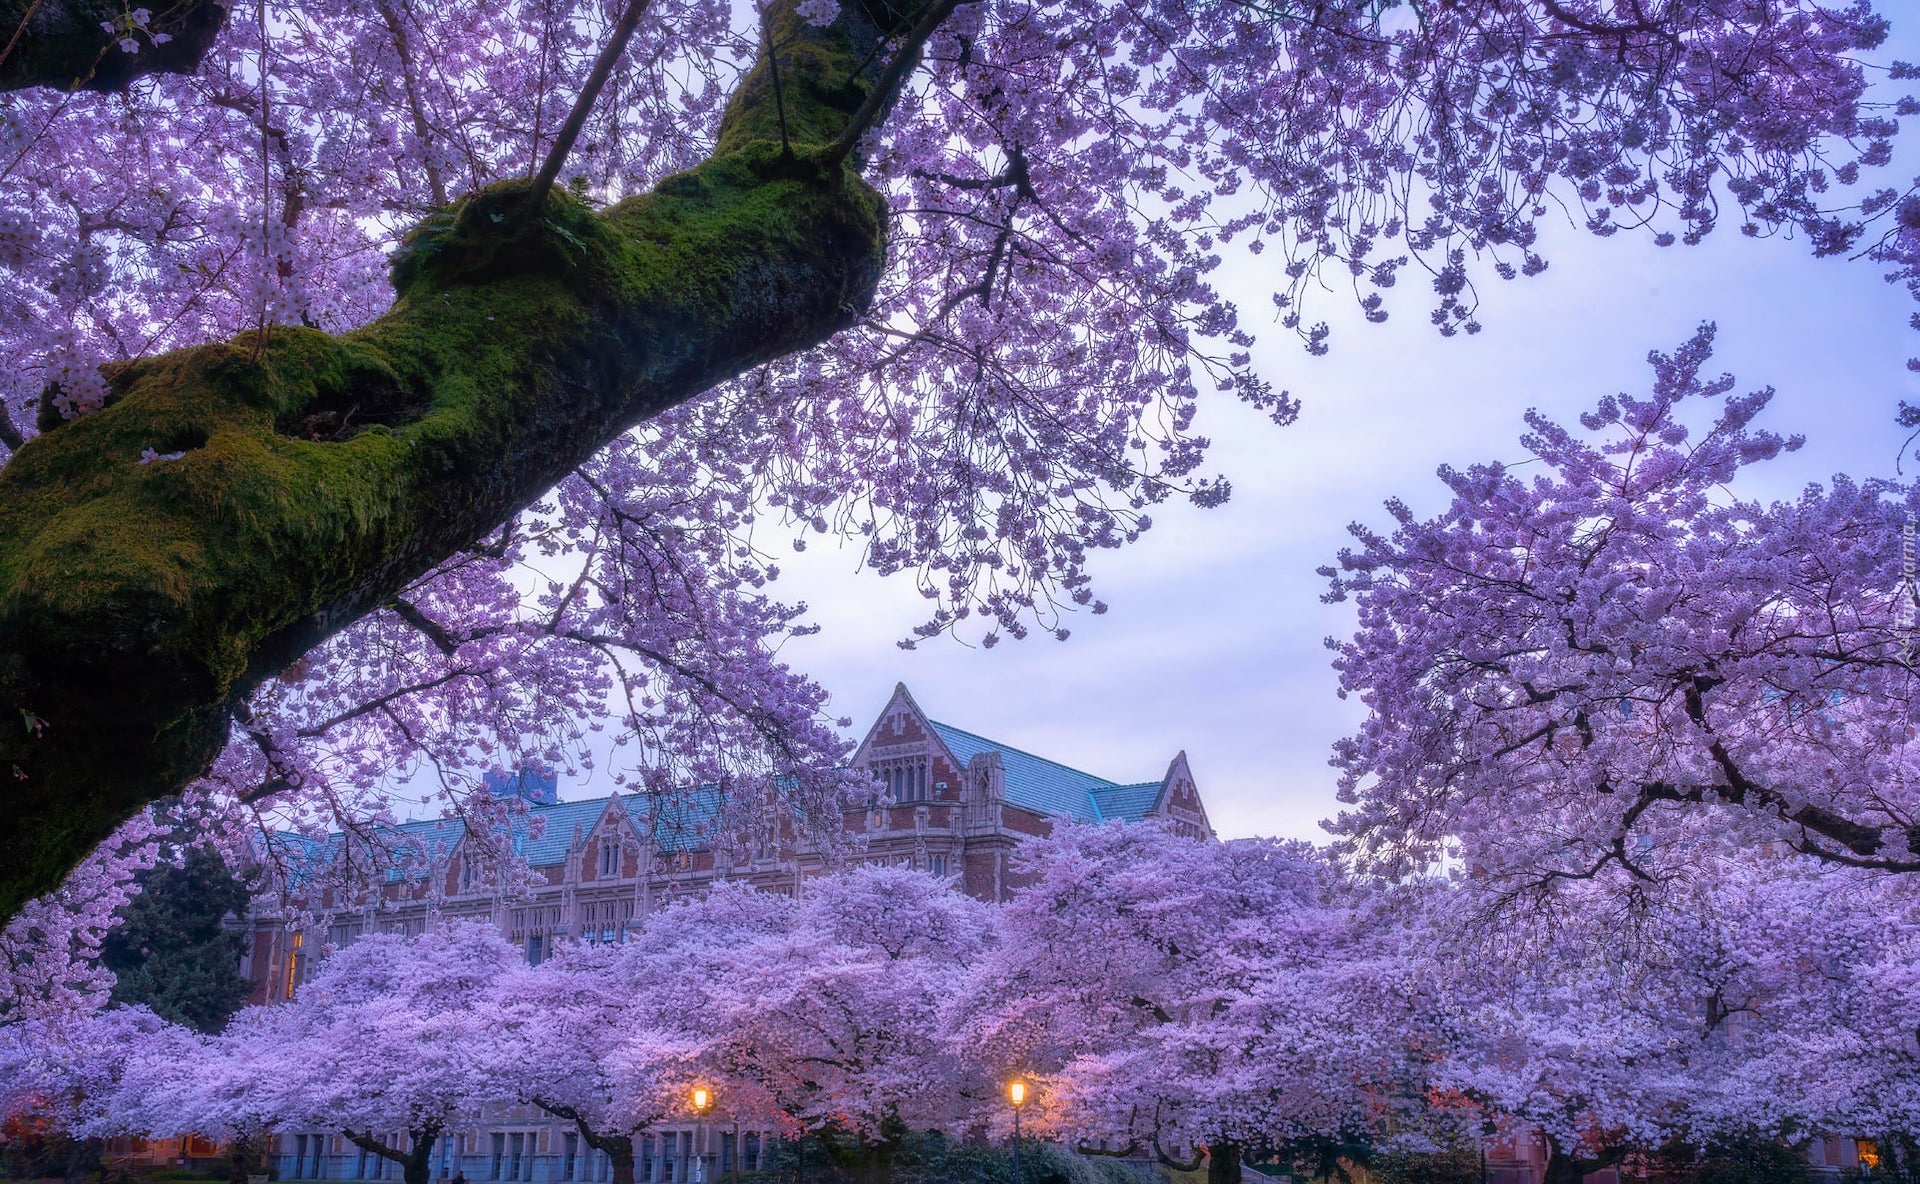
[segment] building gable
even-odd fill
[[[1182,750],[1173,759],[1162,782],[1157,800],[1149,816],[1170,820],[1181,832],[1211,838],[1214,834],[1188,764],[1186,753]]]
[[[850,761],[853,768],[871,773],[876,781],[875,803],[957,802],[961,799],[968,756],[953,752],[941,733],[939,725],[928,719],[903,683],[899,683]]]

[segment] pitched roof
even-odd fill
[[[976,755],[994,751],[1001,756],[1006,801],[1042,814],[1084,822],[1141,821],[1158,805],[1166,780],[1126,784],[1113,782],[944,723],[927,719],[901,684],[895,690],[931,728],[963,769]],[[584,838],[599,824],[614,795],[546,804],[529,800],[525,813],[512,818],[513,851],[534,868],[564,864],[576,829]],[[630,824],[643,835],[649,831],[662,852],[670,854],[695,849],[720,810],[719,792],[707,785],[695,791],[648,803],[641,794],[619,799]],[[464,820],[452,818],[411,821],[379,829],[400,842],[417,843],[436,861],[449,855],[467,835]],[[344,839],[338,832],[321,842],[283,831],[281,837],[300,848],[308,860],[324,860],[336,855]],[[388,882],[397,882],[404,873],[398,865],[388,870]],[[540,820],[539,835],[532,834],[534,819]]]
[[[529,866],[540,867],[564,863],[577,825],[582,836],[592,833],[608,806],[609,797],[561,802],[550,805],[529,804],[524,819],[516,817],[513,824],[516,852],[524,857]],[[542,823],[540,836],[530,836],[530,821],[537,817]]]
[[[534,868],[564,864],[577,827],[583,837],[590,834],[600,822],[614,796],[608,796],[543,805],[530,803],[524,815],[515,815],[511,825],[513,851]],[[658,804],[661,817],[652,829],[661,851],[671,854],[698,847],[707,823],[718,813],[717,794],[707,787],[686,798]],[[466,836],[468,827],[459,817],[410,821],[376,828],[395,848],[410,847],[424,851],[434,862],[447,858]],[[303,880],[313,868],[338,856],[345,838],[337,831],[322,841],[284,830],[275,836],[296,851],[292,874]],[[397,862],[386,870],[386,882],[398,883],[406,873]],[[646,818],[635,819],[629,810],[628,819],[644,834]],[[535,819],[539,820],[539,835],[533,835]]]
[[[1084,822],[1139,821],[1157,802],[1162,783],[1155,782],[1124,786],[931,719],[929,723],[956,761],[963,767],[978,753],[999,752],[1004,770],[1006,800],[1025,809]]]
[[[1147,782],[1093,790],[1093,798],[1103,821],[1138,821],[1146,817],[1158,803],[1164,786],[1162,782]]]

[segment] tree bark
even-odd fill
[[[408,1131],[410,1146],[405,1153],[388,1147],[373,1136],[372,1132],[358,1133],[348,1130],[343,1132],[348,1139],[364,1150],[402,1165],[404,1184],[431,1184],[431,1156],[440,1132],[440,1124],[432,1123],[426,1126]]]
[[[598,213],[556,188],[539,211],[528,208],[524,184],[502,184],[466,197],[413,230],[395,257],[396,306],[376,323],[339,337],[287,326],[135,362],[111,374],[108,406],[68,424],[50,418],[0,472],[0,921],[51,888],[128,815],[201,775],[227,740],[231,715],[254,687],[519,511],[618,433],[751,367],[821,342],[865,312],[885,261],[886,207],[849,160],[826,169],[811,161],[841,134],[887,66],[882,27],[856,3],[825,29],[808,24],[786,0],[768,15],[783,87],[777,103],[765,53],[728,104],[714,156],[695,169]]]
[[[573,1122],[586,1145],[607,1155],[610,1161],[612,1184],[635,1184],[636,1176],[635,1167],[636,1159],[633,1132],[609,1135],[596,1130],[576,1108],[536,1098],[531,1099],[534,1105],[554,1116]]]
[[[1208,1144],[1207,1171],[1207,1184],[1241,1184],[1242,1149],[1239,1144],[1227,1141],[1219,1141]]]
[[[193,73],[224,25],[229,8],[218,0],[165,0],[150,4],[152,15],[144,28],[130,26],[130,11],[138,6],[122,0],[0,0],[0,92],[41,86],[109,92],[123,91],[137,77],[157,73]],[[119,42],[129,38],[137,47],[134,53],[126,53]],[[154,34],[163,35],[167,40],[155,45]]]
[[[1581,1184],[1589,1173],[1604,1170],[1621,1162],[1629,1153],[1628,1148],[1618,1147],[1604,1148],[1591,1158],[1567,1153],[1557,1139],[1547,1136],[1548,1158],[1542,1184]]]
[[[229,1184],[245,1184],[256,1163],[264,1164],[266,1145],[266,1134],[260,1131],[244,1129],[236,1132],[229,1142]]]

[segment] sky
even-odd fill
[[[1836,473],[1892,477],[1902,438],[1893,420],[1900,399],[1920,400],[1920,380],[1904,363],[1920,352],[1912,299],[1866,261],[1814,260],[1803,241],[1746,239],[1729,223],[1696,247],[1657,248],[1644,236],[1599,239],[1569,226],[1545,235],[1546,274],[1482,287],[1482,334],[1445,340],[1426,321],[1427,305],[1408,274],[1386,325],[1367,325],[1330,293],[1322,309],[1336,329],[1330,356],[1312,359],[1266,315],[1275,277],[1256,259],[1231,260],[1218,279],[1262,342],[1255,355],[1260,373],[1305,401],[1297,423],[1282,429],[1223,395],[1205,401],[1198,430],[1214,438],[1213,465],[1233,481],[1234,498],[1216,511],[1172,503],[1155,510],[1155,528],[1137,545],[1097,557],[1091,571],[1109,613],[1068,618],[1069,641],[1036,636],[987,650],[940,638],[907,653],[895,645],[925,613],[909,581],[859,572],[857,552],[818,546],[784,564],[777,595],[806,601],[823,632],[791,643],[785,654],[833,693],[833,710],[867,727],[900,681],[934,718],[1123,783],[1160,778],[1173,754],[1185,749],[1215,829],[1223,838],[1262,834],[1325,839],[1319,822],[1338,811],[1330,746],[1362,719],[1358,703],[1340,701],[1323,638],[1351,631],[1350,607],[1323,604],[1317,566],[1333,561],[1353,520],[1388,523],[1381,501],[1399,495],[1424,517],[1444,508],[1436,466],[1524,460],[1522,414],[1534,406],[1568,423],[1604,394],[1648,389],[1647,351],[1677,347],[1705,320],[1718,323],[1716,366],[1738,377],[1740,392],[1770,385],[1778,392],[1760,426],[1809,437],[1803,450],[1762,466],[1734,492],[1771,501]],[[1920,145],[1909,145],[1874,184],[1902,186],[1920,170]],[[1920,28],[1900,33],[1881,59],[1920,56]]]
[[[1276,277],[1269,262],[1231,253],[1215,280],[1257,336],[1257,371],[1304,402],[1298,421],[1283,429],[1224,394],[1204,398],[1196,430],[1214,439],[1210,467],[1234,483],[1231,502],[1211,511],[1172,501],[1153,510],[1155,527],[1136,545],[1095,556],[1090,569],[1107,614],[1070,613],[1065,643],[1040,633],[987,650],[947,637],[898,648],[927,610],[909,579],[859,571],[859,552],[814,536],[806,553],[784,557],[773,596],[806,603],[820,633],[789,641],[783,657],[824,685],[857,742],[901,681],[933,718],[1121,783],[1157,780],[1184,749],[1217,834],[1327,839],[1320,823],[1338,812],[1331,746],[1364,718],[1359,703],[1340,700],[1324,639],[1352,631],[1351,606],[1322,604],[1326,583],[1315,568],[1335,561],[1352,521],[1388,525],[1382,501],[1398,496],[1424,518],[1445,508],[1437,466],[1522,461],[1523,413],[1534,407],[1569,425],[1603,395],[1649,389],[1648,351],[1675,349],[1707,320],[1718,324],[1714,372],[1734,373],[1740,393],[1769,385],[1778,393],[1759,426],[1808,437],[1803,449],[1749,471],[1734,493],[1764,500],[1787,498],[1833,474],[1892,477],[1904,432],[1893,420],[1901,399],[1920,403],[1920,376],[1905,368],[1920,343],[1908,320],[1920,307],[1868,262],[1812,258],[1804,240],[1743,238],[1733,213],[1702,245],[1658,248],[1647,234],[1601,239],[1566,223],[1543,228],[1544,275],[1504,282],[1483,271],[1478,335],[1442,338],[1426,319],[1432,296],[1408,268],[1381,325],[1368,325],[1343,295],[1330,291],[1308,317],[1333,324],[1332,352],[1315,359],[1269,315]],[[1904,187],[1920,173],[1920,125],[1889,167],[1865,178],[1865,188]],[[1920,19],[1901,26],[1897,5],[1879,5],[1897,19],[1893,37],[1874,60],[1920,59]],[[614,788],[601,773],[563,784],[562,797],[596,796]],[[1888,102],[1912,85],[1882,92]]]

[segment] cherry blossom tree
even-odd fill
[[[0,492],[0,689],[9,710],[0,753],[19,783],[0,799],[0,916],[47,892],[146,800],[187,789],[241,827],[273,811],[377,817],[382,776],[421,767],[455,799],[487,765],[588,759],[587,721],[606,717],[637,784],[724,786],[729,826],[832,813],[842,755],[819,689],[775,659],[801,610],[771,598],[771,531],[851,537],[880,573],[908,573],[932,602],[922,634],[1065,632],[1063,611],[1090,605],[1089,555],[1140,536],[1159,502],[1225,498],[1191,426],[1201,389],[1225,388],[1286,422],[1297,404],[1249,371],[1249,335],[1208,280],[1228,249],[1267,252],[1283,326],[1320,351],[1329,333],[1308,301],[1322,277],[1344,276],[1373,320],[1401,274],[1422,275],[1440,332],[1475,331],[1476,283],[1540,271],[1539,222],[1564,207],[1594,231],[1695,242],[1733,210],[1751,232],[1802,231],[1820,254],[1873,246],[1899,265],[1913,205],[1892,188],[1858,188],[1893,135],[1861,63],[1886,30],[1871,9],[1786,0],[1638,8],[1591,0],[1480,0],[1416,13],[1380,3],[1196,7],[1166,0],[775,4],[742,26],[719,0],[529,0],[485,9],[438,0],[121,7],[94,0],[6,0],[0,66],[0,335],[9,358]]]
[[[1808,857],[1732,842],[1714,826],[1696,818],[1692,834],[1644,857],[1665,875],[1663,891],[1626,906],[1610,887],[1590,880],[1560,884],[1551,925],[1487,917],[1481,892],[1469,879],[1426,895],[1414,925],[1451,1019],[1431,1077],[1437,1090],[1464,1098],[1478,1116],[1519,1137],[1545,1139],[1549,1184],[1569,1183],[1624,1159],[1678,1145],[1698,1147],[1755,1139],[1794,1143],[1821,1132],[1900,1131],[1911,1125],[1910,1098],[1920,1074],[1920,1048],[1907,1037],[1915,1016],[1911,995],[1900,990],[1913,941],[1911,892],[1896,874],[1828,866]]]
[[[520,959],[491,926],[456,921],[413,937],[375,933],[331,954],[291,1001],[248,1008],[237,1015],[215,1045],[217,1056],[174,1118],[175,1129],[244,1131],[269,1126],[296,1125],[337,1129],[364,1152],[399,1164],[406,1184],[426,1184],[434,1145],[458,1119],[472,1114],[487,1102],[512,1100],[512,1085],[489,1050],[512,1037],[507,1015],[494,1002],[496,984]],[[382,1136],[399,1131],[404,1137],[391,1144]]]
[[[693,1047],[647,1025],[660,1005],[653,997],[666,984],[641,970],[640,945],[616,946],[568,942],[543,964],[505,975],[497,982],[489,1002],[511,1018],[503,1026],[514,1035],[493,1047],[504,1062],[495,1070],[526,1102],[574,1124],[585,1144],[609,1157],[613,1184],[634,1184],[637,1134],[678,1108],[684,1086],[692,1077]]]
[[[1144,1151],[1230,1179],[1242,1153],[1413,1148],[1493,1129],[1548,1140],[1551,1184],[1666,1146],[1835,1131],[1909,1133],[1920,1070],[1913,955],[1919,918],[1906,877],[1753,845],[1696,813],[1677,820],[1663,845],[1640,856],[1663,890],[1627,901],[1599,879],[1558,881],[1551,926],[1485,909],[1487,887],[1468,874],[1396,885],[1358,882],[1301,842],[1194,840],[1154,824],[1071,828],[1027,846],[1018,870],[1032,879],[1007,906],[985,906],[909,869],[869,867],[807,881],[800,900],[730,884],[655,912],[625,945],[564,945],[552,961],[527,968],[489,926],[450,924],[418,937],[373,936],[333,953],[292,1001],[246,1009],[218,1037],[206,1037],[135,1008],[41,1011],[0,1029],[0,1110],[36,1112],[78,1135],[207,1133],[238,1140],[288,1126],[333,1128],[420,1180],[442,1132],[491,1103],[532,1103],[568,1120],[629,1179],[637,1137],[661,1118],[688,1119],[691,1086],[717,1095],[719,1116],[823,1138],[847,1160],[882,1167],[907,1131],[1006,1132],[1005,1082],[1019,1076],[1035,1087],[1030,1129],[1090,1154]]]
[[[1089,1150],[1153,1151],[1169,1164],[1195,1168],[1204,1153],[1210,1181],[1234,1181],[1243,1152],[1273,1150],[1316,1137],[1385,1138],[1395,1118],[1423,1110],[1428,1059],[1439,1054],[1428,972],[1399,940],[1404,933],[1305,843],[1263,840],[1207,841],[1179,836],[1156,824],[1068,828],[1022,847],[1018,869],[1035,878],[1004,909],[1002,941],[981,964],[953,1005],[952,1039],[962,1054],[985,1062],[1003,1080],[1024,1076],[1036,1082],[1037,1127]],[[1005,1104],[991,1115],[1004,1125]]]
[[[1367,870],[1397,877],[1459,861],[1496,906],[1550,900],[1558,884],[1589,879],[1632,897],[1658,893],[1682,866],[1665,856],[1703,824],[1755,847],[1777,842],[1829,864],[1904,873],[1920,871],[1913,664],[1915,590],[1902,568],[1902,538],[1920,504],[1910,487],[1843,477],[1768,506],[1738,496],[1739,472],[1800,444],[1755,425],[1772,392],[1732,395],[1733,378],[1707,376],[1713,331],[1707,326],[1674,353],[1651,355],[1656,380],[1649,396],[1603,398],[1575,432],[1533,413],[1523,444],[1541,466],[1534,474],[1494,463],[1441,471],[1452,505],[1427,521],[1393,501],[1391,534],[1356,525],[1357,548],[1342,553],[1328,599],[1354,601],[1359,631],[1335,647],[1343,694],[1360,696],[1369,717],[1335,752],[1346,810],[1333,825],[1343,853]]]
[[[8,921],[0,938],[0,1030],[34,1020],[85,1013],[104,1005],[114,985],[114,975],[99,959],[106,935],[118,922],[117,912],[137,892],[136,876],[159,861],[163,829],[150,814],[142,813],[120,828],[112,841],[95,848],[56,891],[32,901]]]
[[[927,875],[902,868],[861,867],[806,881],[803,900],[723,882],[701,897],[678,901],[654,913],[622,946],[567,944],[549,962],[502,976],[488,1005],[503,1017],[492,1076],[511,1083],[522,1099],[574,1124],[588,1144],[610,1156],[616,1178],[632,1180],[637,1136],[662,1119],[695,1117],[688,1100],[694,1086],[707,1087],[724,1116],[833,1140],[852,1159],[883,1158],[904,1131],[948,1127],[968,1113],[963,1091],[991,1092],[991,1083],[971,1082],[942,1040],[941,1008],[991,935],[991,911]]]
[[[853,1160],[883,1164],[905,1132],[957,1128],[967,1113],[967,1094],[992,1093],[992,1082],[971,1077],[942,1041],[941,1008],[991,937],[989,909],[923,872],[865,864],[838,875],[809,879],[785,926],[735,945],[724,935],[706,945],[703,958],[677,961],[699,994],[691,1007],[681,1010],[672,1028],[698,1040],[697,1068],[734,1114],[766,1120],[795,1135],[820,1136]]]
[[[0,1029],[0,1119],[29,1113],[49,1119],[75,1138],[99,1137],[136,1129],[141,1116],[130,1103],[137,1095],[137,1084],[152,1084],[166,1066],[171,1076],[183,1066],[201,1063],[198,1049],[205,1039],[183,1026],[165,1022],[144,1007],[126,1006],[98,1010],[44,1014]]]

